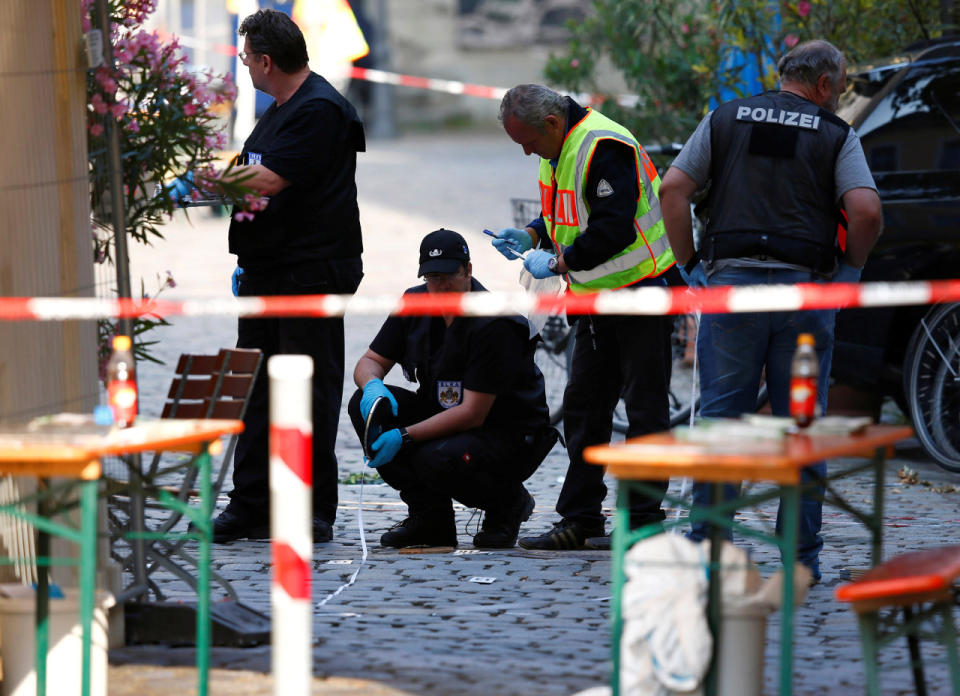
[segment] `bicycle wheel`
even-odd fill
[[[960,304],[951,304],[933,308],[920,322],[910,342],[906,360],[904,380],[910,415],[917,436],[926,452],[945,470],[960,473]]]
[[[540,334],[542,340],[537,343],[535,354],[535,362],[544,376],[547,401],[552,425],[560,424],[562,417],[563,394],[568,381],[574,340],[573,332],[563,319],[557,316],[550,316]]]

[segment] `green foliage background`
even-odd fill
[[[844,51],[851,65],[863,65],[898,53],[909,43],[941,36],[945,28],[940,19],[942,0],[800,0],[794,3],[777,0],[740,0],[720,2],[701,0],[593,0],[594,13],[585,21],[571,25],[572,37],[565,53],[552,56],[544,72],[548,82],[571,91],[600,93],[596,79],[598,65],[604,57],[623,76],[629,91],[642,97],[637,107],[622,107],[610,98],[599,107],[602,112],[631,129],[644,144],[684,141],[707,111],[710,99],[716,97],[724,86],[736,90],[736,75],[721,69],[732,50],[738,49],[757,61],[766,88],[776,87],[776,61],[794,44],[815,38],[827,39]]]

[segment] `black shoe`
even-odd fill
[[[473,538],[474,546],[484,548],[513,548],[516,543],[521,523],[529,519],[534,509],[535,500],[525,488],[519,502],[506,511],[496,512],[486,511],[481,529]]]
[[[331,541],[333,537],[333,533],[332,524],[316,516],[312,520],[312,527],[313,543],[322,543]]]
[[[603,524],[596,527],[587,527],[581,523],[573,520],[563,519],[554,524],[552,529],[538,536],[523,537],[519,539],[519,546],[526,549],[537,550],[576,550],[585,548],[585,542],[587,538],[604,536]]]
[[[262,516],[238,515],[228,507],[213,522],[213,543],[224,543],[243,538],[252,539],[270,539],[270,530],[269,519]]]
[[[435,518],[428,518],[415,515],[411,516],[395,525],[381,536],[380,544],[385,547],[402,548],[412,546],[444,546],[457,547],[458,543],[455,524],[452,514],[448,519],[440,521]]]
[[[584,545],[585,548],[593,550],[602,550],[609,551],[611,548],[611,537],[607,535],[596,537],[590,537],[585,540]]]

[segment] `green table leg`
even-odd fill
[[[623,482],[617,482],[617,506],[615,512],[615,521],[612,540],[612,604],[612,658],[613,672],[611,680],[612,688],[612,696],[619,696],[620,691],[621,661],[621,643],[623,623],[622,610],[622,602],[623,586],[625,582],[624,563],[624,558],[627,548],[627,539],[629,532],[629,509],[628,505],[629,491],[629,485]]]
[[[780,696],[789,696],[792,692],[792,677],[795,592],[794,583],[794,568],[796,561],[796,553],[798,533],[799,503],[799,487],[783,485],[781,489],[782,523],[781,551],[784,572],[781,635]]]
[[[951,678],[952,694],[960,694],[960,659],[958,659],[958,651],[956,630],[953,622],[952,607],[950,603],[943,602],[938,606],[941,616],[941,641],[946,649],[948,666]]]
[[[877,612],[871,611],[858,614],[858,619],[861,635],[866,681],[865,689],[867,696],[879,696],[878,653],[879,648],[878,637],[878,617]]]
[[[98,484],[97,480],[83,481],[81,488],[81,534],[79,592],[80,590],[80,618],[82,633],[82,681],[81,690],[82,696],[90,696],[91,666],[91,646],[92,640],[91,629],[93,620],[96,588],[97,534],[97,504]]]
[[[719,664],[721,648],[720,641],[722,626],[722,594],[721,563],[722,545],[725,539],[723,528],[716,524],[711,523],[709,527],[710,557],[708,572],[708,581],[707,618],[711,634],[714,638],[712,648],[712,654],[706,678],[705,691],[708,696],[716,696],[718,692],[718,682]],[[723,494],[724,488],[723,484],[715,483],[710,485],[711,499],[712,504],[716,506],[724,502]]]
[[[37,585],[35,605],[35,648],[36,692],[37,696],[46,696],[47,655],[49,646],[49,578],[50,540],[49,533],[41,530],[38,534],[37,541]],[[47,517],[48,511],[44,493],[50,484],[47,478],[40,478],[37,483],[39,496],[38,507],[38,514],[42,517]]]
[[[211,463],[207,444],[195,461],[200,470],[200,494],[201,522],[198,526],[200,534],[198,560],[197,605],[197,624],[196,628],[198,696],[207,696],[211,633],[209,588],[211,557],[212,526],[211,519],[213,508],[211,488]]]

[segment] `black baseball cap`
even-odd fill
[[[418,276],[423,276],[428,273],[455,273],[463,265],[470,261],[469,250],[464,238],[457,232],[442,228],[432,232],[425,236],[420,245]]]

